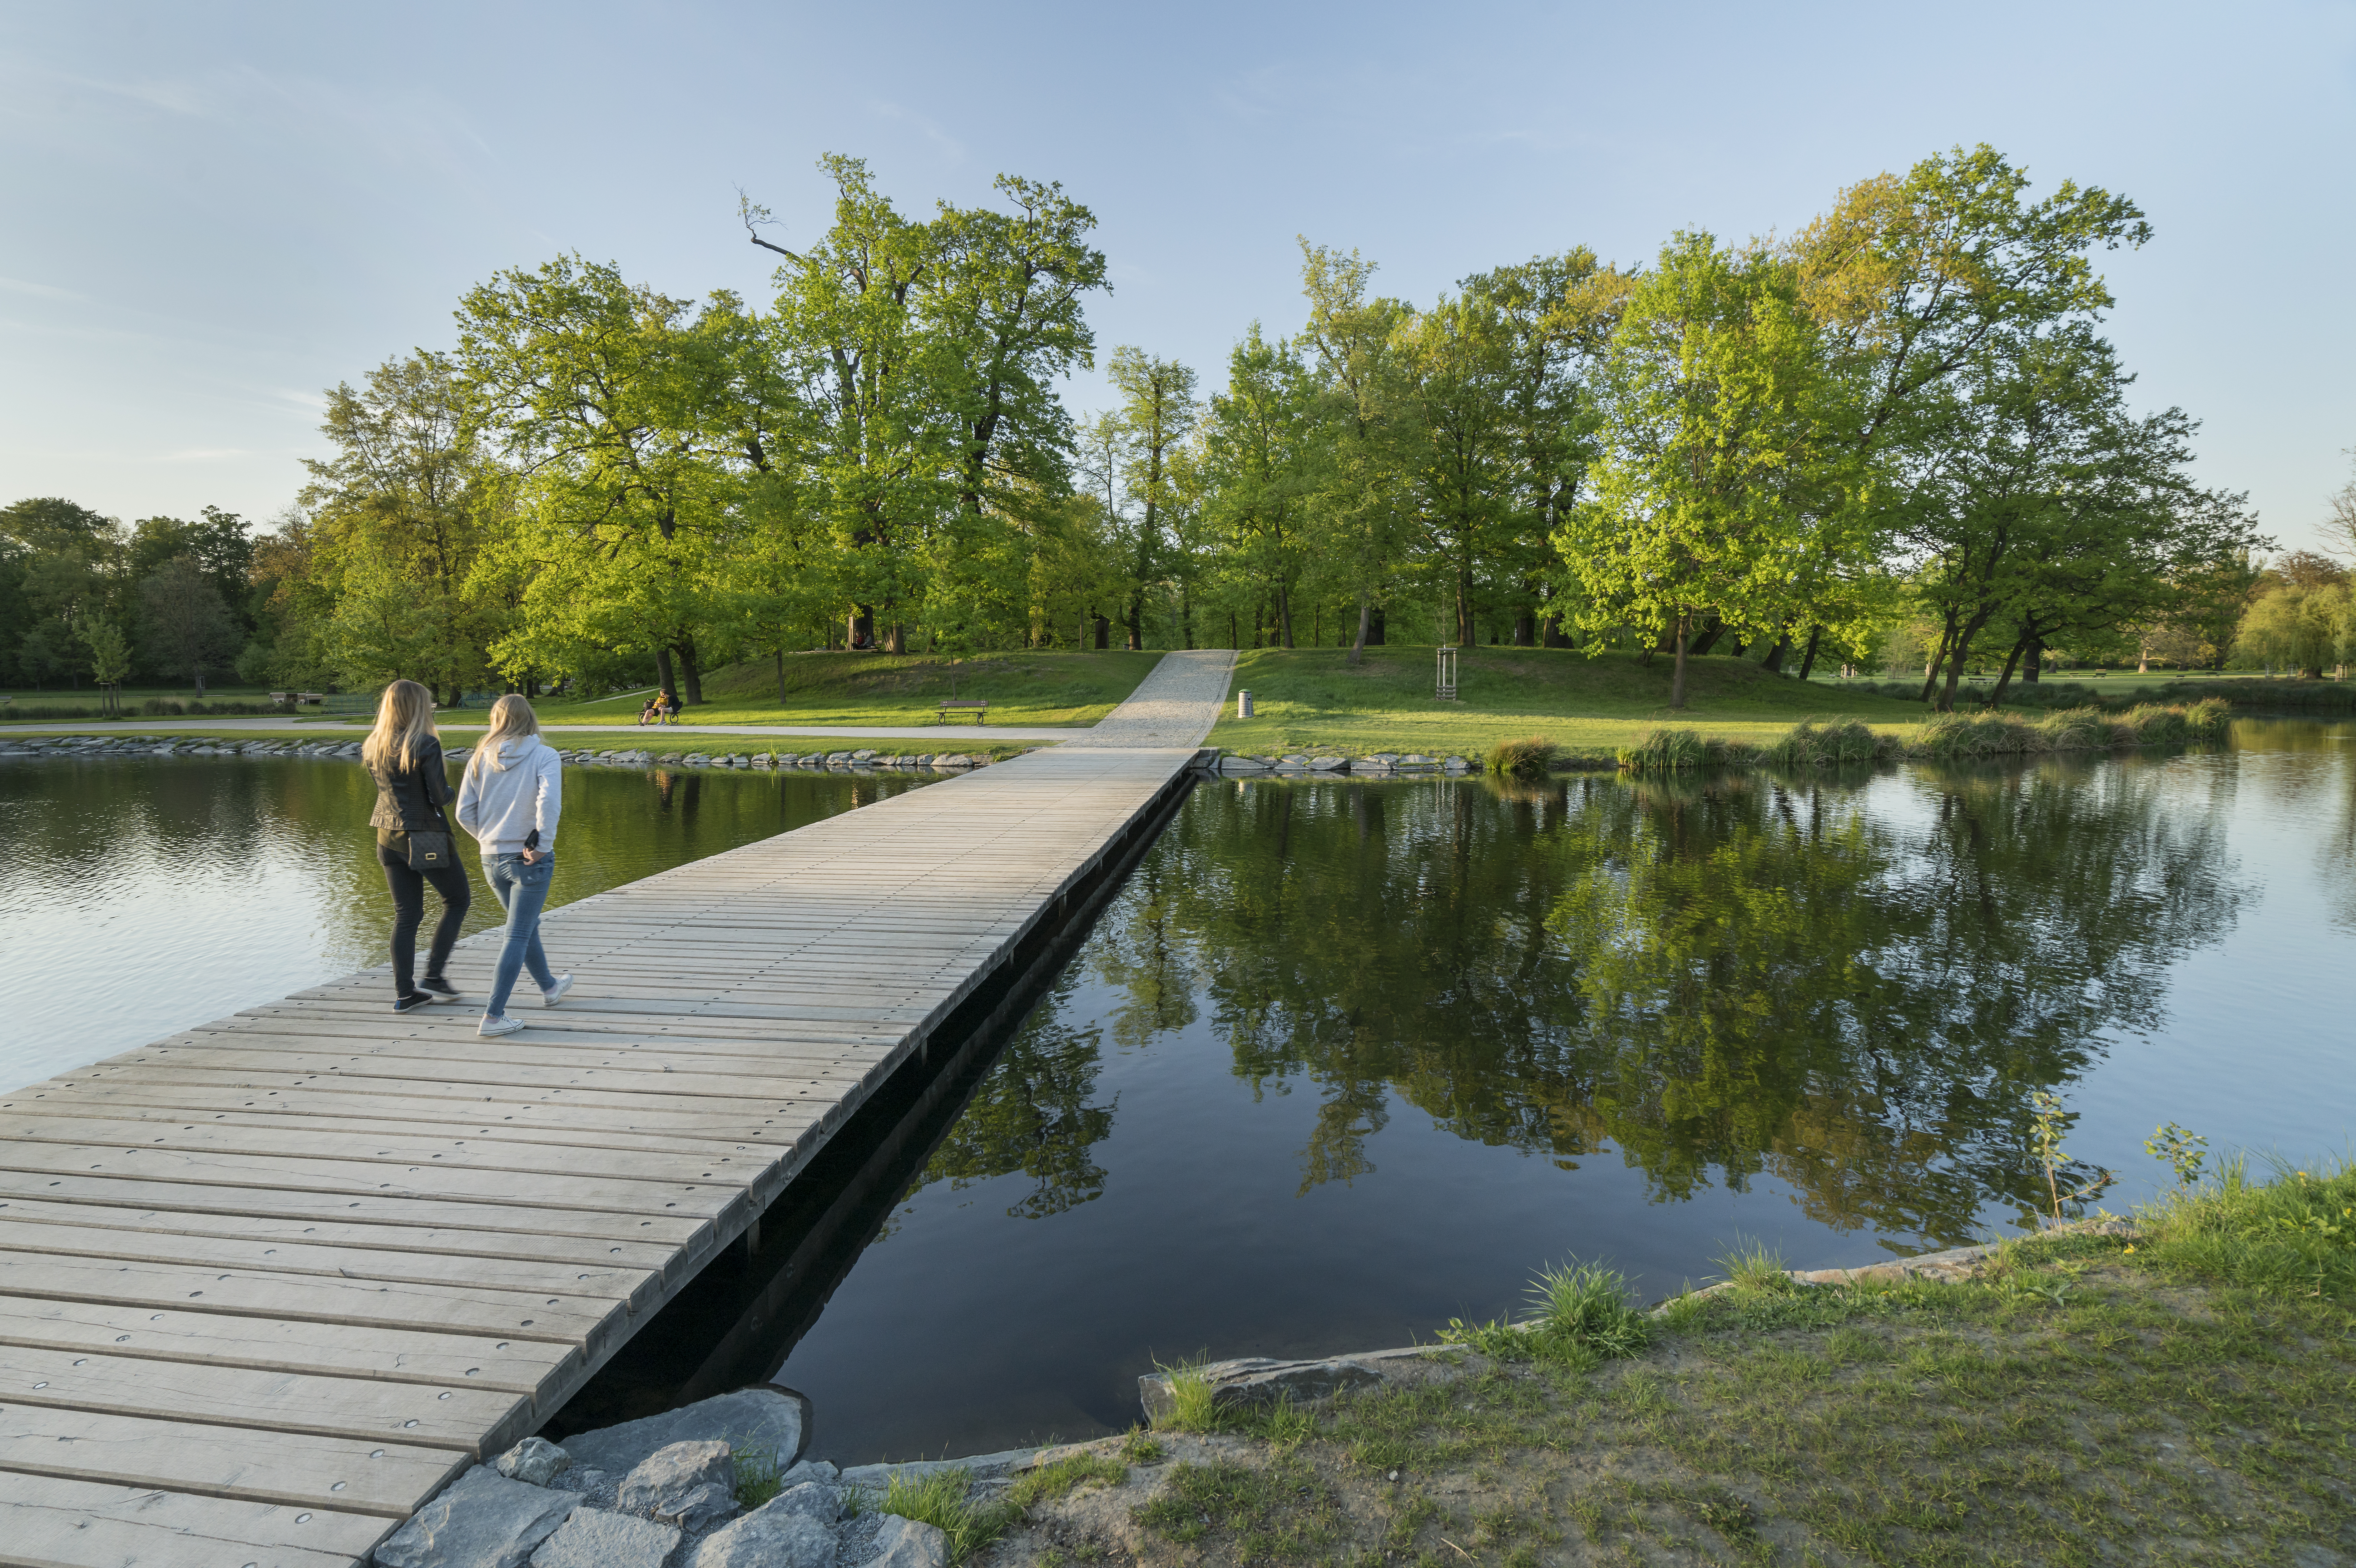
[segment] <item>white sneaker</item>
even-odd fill
[[[478,1024],[478,1035],[486,1037],[504,1035],[519,1030],[526,1027],[523,1020],[509,1016],[487,1016]]]
[[[543,1007],[553,1007],[567,994],[573,985],[573,976],[567,973],[557,976],[553,985],[541,990]]]

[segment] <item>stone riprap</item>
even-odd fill
[[[948,1553],[946,1534],[936,1526],[887,1515],[875,1541],[880,1553],[869,1561],[872,1568],[948,1568]]]
[[[721,1442],[741,1451],[757,1446],[783,1468],[799,1460],[807,1432],[807,1403],[802,1395],[774,1387],[755,1387],[732,1392],[661,1413],[565,1438],[562,1445],[576,1465],[618,1476],[628,1474],[660,1450],[683,1442]]]
[[[628,1472],[617,1492],[619,1508],[693,1531],[716,1524],[735,1512],[734,1492],[735,1465],[730,1444],[722,1440],[676,1442],[656,1451]]]
[[[532,1556],[530,1568],[665,1568],[683,1539],[683,1531],[674,1526],[620,1513],[579,1507]]]
[[[1436,756],[1384,752],[1363,757],[1300,754],[1263,756],[1237,753],[1222,754],[1216,769],[1224,776],[1273,775],[1381,777],[1435,775],[1454,776],[1479,772],[1483,765],[1477,759],[1457,755]]]
[[[564,1449],[540,1437],[530,1437],[498,1458],[495,1467],[500,1476],[537,1486],[545,1486],[573,1465],[572,1456]]]
[[[581,1505],[578,1497],[503,1477],[494,1469],[477,1465],[431,1501],[374,1552],[376,1568],[521,1568]]]

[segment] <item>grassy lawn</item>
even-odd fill
[[[994,1564],[1280,1563],[1529,1567],[1541,1563],[2008,1564],[2348,1563],[2356,1556],[2356,1173],[2345,1167],[2237,1191],[2216,1186],[2141,1217],[2141,1237],[2056,1236],[2017,1244],[1969,1282],[1802,1286],[1753,1259],[1730,1265],[1734,1288],[1674,1302],[1614,1358],[1568,1332],[1512,1359],[1462,1352],[1459,1367],[1305,1409],[1198,1420],[1146,1462],[1137,1436],[1087,1445],[1143,1467],[1030,1513],[988,1560]]]
[[[784,662],[787,700],[780,702],[777,665],[773,658],[732,666],[707,675],[703,683],[706,704],[683,710],[681,721],[701,724],[752,723],[902,726],[933,720],[940,700],[951,697],[952,667],[946,656],[816,652],[787,656]],[[955,697],[988,700],[987,723],[1030,726],[1092,725],[1125,699],[1161,659],[1160,652],[1087,652],[989,654],[954,666]],[[576,703],[536,702],[545,724],[633,722],[646,699],[643,695]]]
[[[1258,717],[1248,720],[1234,719],[1232,699],[1207,743],[1250,754],[1365,754],[1379,751],[1481,755],[1498,741],[1531,735],[1550,737],[1574,756],[1602,759],[1663,724],[1693,729],[1706,735],[1765,744],[1803,719],[1820,716],[1858,719],[1879,730],[1910,730],[1921,718],[1922,708],[1883,696],[1770,675],[1751,662],[1712,656],[1688,662],[1688,708],[1674,713],[1667,707],[1671,672],[1666,657],[1641,666],[1633,653],[1590,656],[1569,649],[1467,648],[1461,655],[1458,703],[1434,699],[1434,649],[1411,647],[1368,648],[1365,664],[1353,669],[1342,650],[1250,650],[1240,655],[1234,685],[1253,691]]]

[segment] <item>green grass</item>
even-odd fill
[[[1342,649],[1248,650],[1240,655],[1234,686],[1253,691],[1257,718],[1236,720],[1230,703],[1208,743],[1247,754],[1365,755],[1377,752],[1483,756],[1501,743],[1535,737],[1552,742],[1571,757],[1603,763],[1666,720],[1710,737],[1765,745],[1802,719],[1826,714],[1893,731],[1910,729],[1922,717],[1922,706],[1875,693],[1772,676],[1751,662],[1714,656],[1688,661],[1688,708],[1678,713],[1667,709],[1671,661],[1661,656],[1644,666],[1634,655],[1614,653],[1594,657],[1572,650],[1495,647],[1462,650],[1457,703],[1434,699],[1434,651],[1429,648],[1390,646],[1367,649],[1365,664],[1353,669]]]
[[[894,1473],[881,1498],[862,1494],[854,1511],[889,1514],[936,1526],[947,1536],[950,1563],[960,1563],[994,1541],[1023,1516],[1023,1507],[1008,1499],[986,1500],[975,1495],[969,1473],[960,1467],[932,1471],[919,1477]]]
[[[1649,1325],[1654,1342],[1616,1359],[1468,1359],[1461,1377],[1391,1383],[1297,1414],[1307,1429],[1278,1441],[1248,1433],[1178,1465],[1130,1510],[1151,1550],[1115,1555],[1192,1564],[1300,1561],[1365,1564],[1520,1564],[1547,1562],[1902,1564],[2317,1563],[2356,1552],[2356,1168],[2345,1159],[2276,1168],[2261,1180],[2235,1164],[2142,1211],[2139,1238],[2053,1232],[2008,1244],[1976,1280],[1802,1285],[1755,1244],[1721,1260],[1734,1288],[1683,1296]],[[1625,1309],[1608,1272],[1570,1268],[1541,1278],[1545,1310],[1572,1323]],[[1047,1563],[1023,1550],[1042,1539],[1070,1543],[1049,1499],[999,1561]]]
[[[821,652],[789,655],[785,658],[785,700],[780,700],[776,660],[761,659],[712,671],[703,678],[704,704],[682,710],[681,721],[699,724],[759,723],[903,726],[934,720],[938,702],[952,696],[988,700],[986,723],[1030,726],[1090,725],[1125,699],[1163,656],[1159,652],[1086,651],[994,654],[952,665],[946,656]],[[537,702],[545,724],[633,722],[645,702],[643,695],[573,703]]]

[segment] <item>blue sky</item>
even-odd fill
[[[1330,5],[820,6],[566,5],[12,6],[0,62],[0,499],[59,493],[125,518],[218,506],[265,519],[293,498],[316,435],[320,389],[413,347],[446,347],[459,293],[495,272],[576,250],[680,295],[726,286],[766,302],[770,271],[734,218],[739,186],[807,240],[828,218],[819,154],[862,155],[904,208],[981,201],[999,171],[1059,180],[1097,212],[1116,288],[1091,310],[1103,352],[1126,342],[1189,360],[1215,385],[1228,348],[1253,318],[1288,333],[1300,322],[1296,233],[1377,259],[1384,291],[1426,301],[1468,272],[1577,243],[1638,261],[1679,226],[1735,237],[1799,227],[1844,185],[1959,143],[1991,142],[2048,187],[2066,176],[2135,197],[2157,229],[2146,251],[2108,257],[2115,337],[2148,405],[2179,404],[2201,420],[2203,480],[2247,491],[2286,548],[2308,544],[2356,443],[2356,315],[2347,284],[2356,226],[2356,5],[1704,7]],[[1101,394],[1083,377],[1071,397],[1084,410]]]

